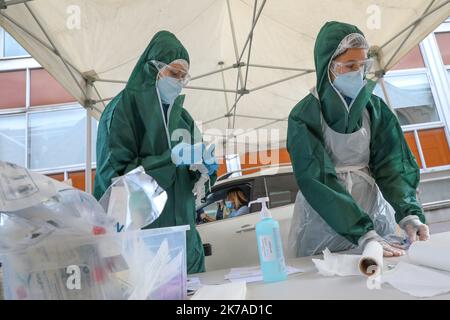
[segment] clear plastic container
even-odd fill
[[[26,249],[0,257],[3,271],[3,286],[5,299],[38,299],[64,300],[81,299],[166,299],[175,300],[186,299],[187,292],[186,249],[186,231],[190,226],[178,226],[176,227],[143,230],[93,236],[54,236]]]

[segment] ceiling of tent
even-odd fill
[[[444,0],[255,0],[170,0],[164,1],[130,0],[35,0],[9,6],[0,12],[0,24],[84,106],[90,108],[94,117],[98,118],[106,103],[123,88],[137,60],[154,34],[163,28],[177,35],[190,53],[192,80],[184,91],[187,95],[185,105],[205,134],[222,137],[230,129],[236,130],[233,134],[238,142],[254,144],[252,137],[258,136],[260,145],[270,140],[269,149],[285,143],[288,115],[297,102],[303,98],[315,83],[313,52],[315,38],[323,23],[334,20],[352,23],[362,29],[371,45],[381,47],[379,69],[388,70],[450,15],[450,0]],[[91,87],[87,84],[92,77],[96,79]],[[259,128],[275,130],[253,132]],[[9,3],[22,1],[10,0]],[[241,67],[236,67],[239,60]]]

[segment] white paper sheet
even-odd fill
[[[248,283],[260,281],[263,281],[263,277],[262,272],[259,266],[255,266],[251,267],[237,268],[232,268],[228,274],[224,278],[233,282],[240,281],[244,281]],[[303,270],[288,266],[286,266],[286,270],[288,275],[302,272],[306,272]]]
[[[392,270],[384,273],[381,278],[382,283],[388,283],[397,289],[416,297],[430,297],[445,293],[450,292],[450,273],[415,265],[403,262],[399,262],[396,267]]]
[[[323,260],[319,259],[312,259],[313,262],[318,270],[319,274],[326,276],[344,276],[361,275],[359,268],[359,264],[361,257],[360,255],[335,254],[330,252],[327,247],[323,252]]]
[[[410,247],[408,251],[408,255],[412,263],[419,265],[430,267],[446,271],[450,271],[450,233],[444,233],[442,234],[431,235],[430,239],[426,241],[417,241],[413,243]]]
[[[246,282],[242,281],[234,282],[217,285],[204,285],[200,288],[197,291],[192,297],[191,300],[244,300],[246,296]]]

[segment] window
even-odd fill
[[[5,58],[10,57],[14,57],[29,56],[25,49],[22,48],[13,37],[0,27],[0,58],[5,57]]]
[[[440,32],[435,34],[436,39],[442,58],[444,64],[446,65],[450,65],[450,32]]]
[[[268,191],[270,208],[274,208],[291,204],[295,202],[296,196],[299,189],[295,180],[295,177],[293,173],[288,174],[284,174],[265,177]]]
[[[25,140],[26,136],[26,119],[25,114],[14,114],[12,115],[4,115],[0,117],[0,158],[1,160],[17,164],[24,167],[26,166],[26,144]]]
[[[30,84],[30,106],[40,106],[73,102],[74,102],[74,98],[44,69],[34,69],[30,71],[31,75]]]
[[[419,46],[417,46],[413,49],[396,64],[392,69],[393,70],[415,69],[416,68],[425,68],[425,65],[422,53]]]
[[[86,111],[78,107],[73,109],[53,111],[37,112],[31,112],[29,116],[30,140],[30,169],[48,169],[66,166],[82,166],[85,162],[86,118]],[[96,127],[93,123],[93,133],[92,142],[95,146]]]
[[[24,69],[19,71],[14,71],[0,72],[0,109],[11,108],[18,108],[25,107],[26,101],[26,73]]]
[[[421,124],[422,123],[435,122],[440,121],[432,93],[429,80],[426,73],[420,73],[418,74],[412,74],[408,76],[402,75],[387,75],[385,78],[385,86],[391,106],[395,109],[401,125]],[[380,86],[376,86],[375,93],[387,101]]]
[[[5,31],[4,42],[4,52],[3,56],[6,57],[27,56],[29,55],[16,41],[13,37],[6,32]]]

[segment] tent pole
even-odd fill
[[[274,69],[280,70],[295,71],[304,71],[315,72],[315,70],[313,69],[295,68],[288,67],[274,66],[268,65],[252,64],[248,64],[248,66],[253,67],[261,68]]]
[[[249,68],[248,64],[250,60],[253,40],[253,33],[254,27],[253,27],[252,28],[248,36],[249,42],[247,59],[247,63],[245,73],[245,79],[243,84],[242,89],[245,90],[247,85]],[[255,21],[256,17],[256,12],[257,8],[258,0],[254,0],[254,4],[252,22],[252,26],[256,25],[254,24],[257,22]],[[237,109],[237,105],[236,105],[233,112],[233,122],[232,127],[234,128],[235,127],[236,113]],[[263,3],[262,7],[265,4]],[[245,51],[245,47],[244,45],[244,49]],[[240,62],[239,60],[238,63]]]
[[[380,48],[384,48],[386,46],[402,34],[411,27],[415,25],[421,21],[428,16],[434,13],[434,12],[447,5],[450,3],[450,1],[447,1],[440,5],[435,8],[429,12],[428,12],[412,22],[411,24],[404,28],[400,31],[394,36],[383,44]]]
[[[247,46],[249,43],[250,39],[252,36],[257,23],[259,19],[263,9],[266,3],[266,0],[264,0],[260,7],[255,19],[252,25],[252,27],[247,38],[241,53],[237,62],[239,63],[241,61]]]
[[[258,116],[244,115],[236,114],[236,117],[245,118],[253,119],[264,120],[280,120],[276,118],[264,117]]]
[[[233,66],[225,67],[224,69],[223,65],[223,61],[221,69],[210,72],[197,76],[191,78],[191,81],[195,80],[211,75],[219,73],[222,73],[227,70],[240,67],[236,64],[231,65]],[[242,67],[244,64],[245,63],[242,63]]]
[[[48,45],[40,39],[35,35],[29,31],[24,27],[16,21],[7,15],[1,12],[0,13],[1,17],[2,16],[8,20],[14,25],[20,29],[50,51],[56,55],[57,55],[57,51],[55,49]],[[74,70],[81,76],[82,76],[82,74],[78,69],[65,59],[63,57],[59,57],[62,59]]]
[[[226,92],[224,91],[224,95],[226,111],[227,115],[229,112],[229,105],[228,96]],[[223,87],[223,90],[227,90],[226,89],[226,84],[224,74],[222,71],[221,75]],[[229,130],[230,126],[230,120],[231,119],[227,118],[227,127]],[[223,64],[224,64],[221,60],[219,63],[220,68],[223,70]]]
[[[203,90],[210,91],[223,92],[238,93],[241,91],[237,90],[239,91],[229,89],[211,88],[207,87],[191,86],[187,86],[183,88],[188,89]]]
[[[25,3],[30,1],[34,1],[32,0],[9,0],[11,1],[0,0],[0,9],[5,9],[10,6]]]
[[[263,128],[276,123],[286,121],[289,119],[287,118],[281,118],[283,119],[278,119],[267,123],[263,125],[253,128],[252,127],[252,131],[251,129],[250,132]],[[243,133],[242,133],[235,135],[236,137],[240,135],[248,133],[249,132],[245,132]]]
[[[382,89],[384,95],[386,99],[386,102],[388,106],[395,115],[396,115],[396,113],[393,107],[387,90],[385,84],[384,77],[380,77],[379,79],[380,85]]]
[[[86,109],[86,158],[85,181],[85,192],[90,193],[91,195],[92,191],[92,118],[90,114],[88,109]]]
[[[221,119],[225,117],[223,116],[222,116],[212,119],[206,121],[201,124],[205,125]]]
[[[30,13],[35,21],[38,25],[41,30],[44,34],[47,39],[48,40],[55,51],[55,53],[61,60],[70,74],[74,81],[75,81],[81,92],[84,95],[85,99],[88,99],[86,93],[79,82],[78,81],[73,73],[73,72],[66,62],[62,57],[58,50],[46,31],[45,30],[42,25],[33,12],[27,3],[25,3],[25,5],[27,9]],[[84,77],[83,80],[85,81]]]
[[[232,17],[230,2],[231,1],[227,0],[227,5],[229,18],[232,35],[234,50],[235,52],[236,64],[239,65],[239,61],[240,62],[238,50],[236,36],[234,25],[234,23]],[[243,84],[243,80],[240,66],[238,68],[238,80],[240,80],[240,83]]]
[[[402,41],[401,43],[396,50],[391,56],[387,63],[386,63],[384,67],[389,65],[406,42],[414,31],[417,28],[418,24],[414,24],[408,34]],[[423,16],[426,14],[433,4],[434,4],[435,0],[431,0],[430,4],[427,7],[422,15]]]
[[[307,71],[308,72],[304,72],[285,78],[281,79],[277,81],[272,82],[258,87],[252,88],[254,89],[249,89],[250,92],[253,92],[264,88],[278,84],[295,78],[300,77],[304,75],[312,73]]]

